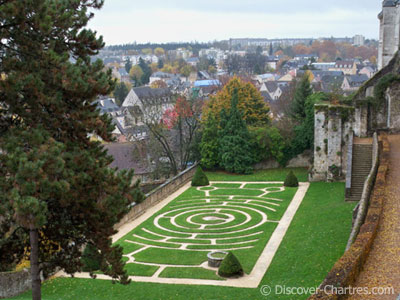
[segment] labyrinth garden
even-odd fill
[[[281,183],[269,183],[233,182],[213,181],[209,186],[201,187],[191,187],[161,210],[117,242],[124,248],[124,255],[127,262],[126,268],[130,276],[151,276],[161,278],[184,278],[218,280],[225,280],[216,275],[216,271],[207,267],[207,254],[211,251],[221,250],[233,252],[242,264],[245,273],[249,274],[252,270],[296,192],[297,188],[283,187]]]

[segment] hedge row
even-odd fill
[[[380,156],[380,163],[376,178],[375,184],[371,194],[370,203],[365,221],[361,227],[358,235],[355,241],[352,245],[336,263],[331,270],[321,285],[319,292],[308,298],[310,300],[322,299],[327,300],[345,299],[347,295],[339,295],[328,293],[323,289],[331,287],[345,288],[354,285],[366,261],[377,233],[377,229],[380,221],[383,204],[385,197],[386,177],[389,161],[389,153],[390,149],[387,134],[381,134],[382,148]]]

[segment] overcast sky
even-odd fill
[[[379,32],[379,25],[377,16],[381,9],[381,0],[265,0],[116,0],[105,0],[105,5],[101,11],[96,11],[96,16],[88,25],[103,36],[107,45],[131,43],[135,41],[139,43],[153,42],[208,41],[247,37],[254,38],[327,37],[331,36],[340,37],[352,37],[357,34],[361,34],[369,38],[378,38]]]

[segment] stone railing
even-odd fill
[[[359,232],[361,226],[364,222],[368,209],[371,192],[374,185],[377,169],[378,171],[379,159],[379,145],[378,138],[375,132],[373,138],[372,161],[372,166],[369,174],[365,181],[361,198],[356,208],[357,213],[349,239],[346,248],[347,251],[351,246],[355,240]]]
[[[18,295],[30,289],[32,281],[31,280],[31,275],[28,269],[25,269],[21,271],[11,272],[0,272],[0,299],[6,298],[10,298]]]
[[[349,141],[347,153],[347,164],[345,190],[345,194],[346,198],[350,196],[351,189],[352,183],[352,168],[353,150],[353,146],[354,134],[352,130],[349,135]]]
[[[191,167],[185,170],[176,176],[170,179],[146,195],[146,199],[142,202],[138,204],[133,206],[129,212],[121,219],[119,223],[113,227],[117,230],[125,224],[130,222],[136,218],[144,213],[148,208],[152,207],[169,196],[180,188],[192,179],[195,173],[197,167],[197,163]]]
[[[361,227],[357,236],[354,242],[351,246],[335,264],[320,286],[318,292],[310,297],[309,300],[335,300],[346,299],[347,295],[339,295],[332,291],[331,287],[335,287],[339,291],[343,289],[354,285],[368,257],[372,245],[375,239],[380,221],[385,199],[386,176],[388,172],[390,147],[386,133],[380,135],[382,143],[382,150],[379,156],[379,165],[368,208],[364,223]]]

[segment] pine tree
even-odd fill
[[[219,162],[219,142],[218,125],[216,120],[214,116],[210,115],[205,122],[200,145],[201,157],[201,165],[208,169],[213,169],[217,167]]]
[[[148,64],[141,58],[140,57],[138,66],[139,65],[143,72],[143,74],[140,79],[141,84],[148,84],[150,80],[150,77],[152,73],[152,71]]]
[[[121,82],[120,82],[116,84],[114,92],[114,96],[116,101],[116,103],[119,107],[122,104],[129,92],[129,91],[125,83]]]
[[[160,59],[159,58],[158,63],[157,65],[158,69],[162,69],[164,67],[164,63],[162,59]]]
[[[128,57],[125,62],[125,69],[127,73],[129,73],[132,67],[133,66],[131,61],[129,57]]]
[[[220,150],[221,159],[220,164],[227,171],[235,173],[249,173],[252,171],[253,155],[250,144],[250,136],[245,123],[240,112],[239,111],[237,106],[238,102],[238,96],[237,91],[234,91],[231,103],[231,108],[228,116],[221,115],[221,127]]]
[[[98,142],[91,141],[89,135],[96,134],[106,141],[111,141],[113,127],[110,118],[105,115],[100,116],[93,102],[99,94],[106,95],[112,91],[114,84],[111,78],[111,72],[105,73],[101,61],[91,63],[90,56],[96,54],[104,45],[101,38],[97,38],[95,33],[84,28],[93,16],[89,11],[102,8],[103,0],[56,1],[50,0],[34,0],[30,1],[7,1],[0,4],[0,72],[2,76],[0,83],[0,214],[1,223],[0,232],[0,265],[16,262],[25,248],[30,252],[33,300],[41,299],[40,271],[47,275],[58,267],[71,274],[82,270],[81,258],[83,246],[89,243],[98,248],[102,260],[101,271],[122,283],[129,283],[122,259],[122,247],[111,245],[111,237],[115,232],[113,227],[127,211],[130,203],[141,201],[143,197],[138,188],[138,183],[132,186],[133,171],[117,173],[108,167],[112,159]]]
[[[301,123],[306,117],[306,99],[313,93],[312,90],[309,77],[306,73],[297,85],[296,88],[294,98],[291,107],[291,114],[292,118]]]

